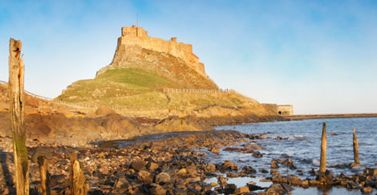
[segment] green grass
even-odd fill
[[[180,88],[185,87],[156,73],[140,69],[132,68],[119,68],[117,69],[110,69],[99,75],[94,79],[77,81],[73,84],[60,96],[57,99],[72,103],[81,104],[106,105],[115,108],[119,111],[124,114],[133,114],[141,112],[146,112],[149,117],[160,117],[159,112],[163,112],[168,110],[177,111],[184,113],[191,113],[196,110],[210,106],[229,107],[251,107],[257,105],[257,103],[243,96],[236,93],[215,93],[211,94],[201,93],[170,93],[166,94],[157,89],[168,88]]]
[[[167,107],[168,101],[166,97],[163,93],[155,91],[151,91],[153,92],[148,92],[140,94],[121,97],[122,98],[109,98],[102,102],[107,105],[115,105],[124,106],[128,108],[129,109],[144,109],[148,108],[149,110],[153,110]]]
[[[155,73],[139,69],[131,68],[122,68],[120,69],[111,69],[99,75],[97,79],[100,81],[111,81],[123,84],[133,85],[139,87],[152,89],[168,87],[177,87],[175,83],[170,80],[166,78],[162,77]]]
[[[58,99],[70,102],[78,102],[94,100],[100,100],[102,101],[109,98],[126,97],[147,93],[160,89],[165,88],[179,88],[178,84],[170,80],[155,73],[139,69],[133,68],[121,68],[117,69],[111,69],[101,74],[95,79],[83,80],[78,81],[71,85],[63,94],[58,97]]]

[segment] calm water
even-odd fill
[[[211,161],[216,162],[220,162],[226,159],[231,159],[236,162],[241,166],[246,165],[250,165],[258,170],[260,168],[269,168],[271,159],[285,157],[291,158],[294,162],[297,168],[303,172],[301,178],[311,177],[308,172],[313,168],[318,169],[319,165],[320,141],[323,122],[327,122],[327,131],[328,147],[327,152],[328,168],[337,174],[341,173],[350,174],[360,171],[364,168],[351,170],[342,168],[336,168],[336,165],[353,162],[352,130],[356,127],[359,142],[360,152],[360,159],[363,166],[376,167],[377,163],[377,118],[356,118],[352,119],[325,119],[296,121],[278,122],[274,122],[218,127],[219,130],[227,130],[231,129],[246,133],[268,133],[267,139],[255,141],[265,149],[261,151],[264,155],[262,159],[256,159],[249,154],[245,154],[230,152],[223,152],[218,156],[211,156]],[[359,191],[348,191],[344,189],[334,188],[328,191],[324,192],[314,189],[296,189],[293,194],[359,194]],[[291,170],[280,168],[281,173],[298,174],[297,170]],[[262,173],[258,173],[260,177],[266,177]]]

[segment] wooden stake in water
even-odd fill
[[[10,39],[9,46],[9,90],[8,88],[10,104],[11,125],[13,140],[14,161],[15,167],[15,172],[16,191],[18,195],[29,195],[29,168],[28,155],[26,145],[26,132],[24,126],[24,65],[21,56],[22,42],[18,40]]]
[[[87,193],[87,188],[85,178],[83,173],[80,167],[80,164],[78,160],[77,159],[77,154],[75,153],[74,152],[71,156],[71,194],[76,195],[86,195]]]
[[[359,154],[359,146],[356,132],[356,128],[354,128],[353,131],[353,143],[354,159],[354,164],[356,165],[360,165]]]
[[[39,156],[38,158],[38,162],[40,174],[41,190],[41,194],[44,195],[48,195],[50,194],[49,181],[49,177],[50,177],[47,166],[47,161],[44,156]]]
[[[321,144],[321,148],[320,165],[320,172],[321,174],[325,174],[326,170],[326,155],[327,145],[326,128],[326,123],[323,123],[322,134]]]

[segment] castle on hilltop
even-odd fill
[[[193,53],[191,44],[187,44],[179,42],[177,42],[177,37],[172,37],[169,41],[158,38],[148,36],[148,32],[141,27],[135,26],[130,27],[123,27],[121,30],[121,37],[118,38],[117,50],[112,63],[115,67],[122,57],[120,54],[127,52],[126,48],[130,46],[138,46],[142,48],[165,53],[169,54],[182,60],[191,68],[203,76],[207,77],[205,71],[204,64],[200,62],[198,57]]]

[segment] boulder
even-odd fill
[[[193,193],[196,194],[200,194],[201,190],[202,192],[202,187],[199,182],[193,182],[189,184],[188,183],[187,189],[188,187],[188,191]]]
[[[293,169],[297,169],[292,160],[293,159],[287,158],[289,159],[282,160],[281,163],[282,164],[286,166],[290,169],[295,170]]]
[[[152,183],[152,179],[151,175],[148,171],[142,170],[140,170],[137,174],[138,179],[143,182],[143,183],[148,184]]]
[[[280,184],[286,192],[290,192],[294,190],[294,188],[287,184]]]
[[[251,155],[255,158],[262,158],[263,156],[264,155],[260,152],[258,151],[256,151]]]
[[[100,164],[100,168],[98,170],[101,174],[105,175],[109,174],[109,170],[108,166],[102,166],[104,165],[101,166]]]
[[[371,187],[363,187],[365,188],[361,188],[361,192],[363,193],[367,193],[368,194],[373,192],[373,188]]]
[[[244,186],[239,188],[235,191],[235,194],[243,194],[251,192],[250,191],[248,186]]]
[[[238,187],[234,184],[227,184],[224,189],[224,193],[227,194],[234,194],[237,188]]]
[[[219,186],[222,187],[226,186],[227,182],[227,178],[225,178],[225,177],[221,175],[217,178]]]
[[[281,184],[272,184],[266,191],[267,194],[286,194],[287,192],[282,186]]]
[[[257,171],[253,168],[250,166],[244,166],[241,171],[241,173],[248,175],[255,174],[256,174]]]
[[[248,184],[247,182],[247,187],[248,187],[250,191],[263,190],[264,188],[257,185],[255,185],[257,184],[253,182],[249,182]]]
[[[377,169],[375,168],[367,168],[364,170],[364,174],[370,176],[377,176]]]
[[[212,147],[208,149],[210,150],[209,151],[215,154],[219,154],[221,150],[219,149],[221,148],[216,147]]]
[[[149,169],[152,173],[153,172],[160,166],[156,163],[152,162],[148,163],[147,165],[148,171]]]
[[[170,175],[169,174],[165,172],[163,172],[159,173],[156,177],[156,183],[161,185],[165,184],[170,183],[171,179]]]
[[[287,177],[287,179],[288,183],[289,183],[296,186],[302,186],[303,184],[303,180],[301,180],[301,178],[297,176],[291,175]]]
[[[211,182],[210,185],[211,187],[215,187],[219,185],[218,184],[217,182]]]
[[[244,145],[244,149],[245,148],[249,151],[255,151],[263,149],[262,148],[262,147],[254,143],[251,143]]]
[[[139,171],[143,169],[145,169],[145,165],[146,165],[145,161],[140,159],[134,159],[131,163],[130,167],[137,171]]]
[[[116,189],[127,188],[129,184],[128,180],[123,176],[121,177],[119,177],[115,183],[115,187]]]
[[[275,169],[279,168],[278,161],[274,159],[272,159],[271,162],[271,169]]]
[[[216,172],[216,165],[209,163],[208,165],[207,163],[206,170],[208,172],[212,172],[210,173]]]
[[[160,185],[156,184],[151,184],[151,188],[150,190],[151,194],[156,195],[166,195],[167,191]]]
[[[224,168],[224,169],[229,170],[238,170],[238,167],[234,162],[227,160],[226,159],[222,165]]]
[[[182,169],[178,170],[177,175],[180,176],[185,176],[189,173],[188,172],[186,168],[180,168]]]

